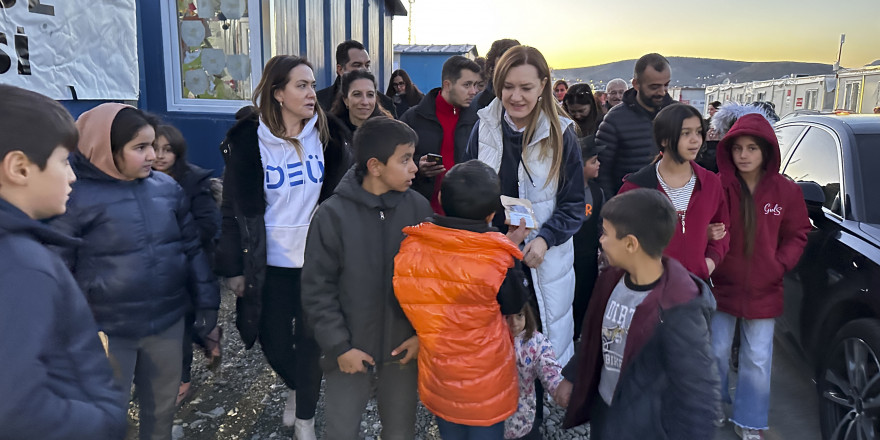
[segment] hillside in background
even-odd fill
[[[722,83],[728,79],[732,82],[743,82],[772,79],[792,75],[819,75],[832,73],[832,65],[828,64],[781,61],[777,62],[747,62],[717,59],[680,57],[668,57],[672,70],[672,86],[702,86]],[[553,70],[553,78],[563,78],[570,82],[592,82],[600,90],[604,88],[604,83],[611,79],[619,77],[629,81],[632,77],[633,70],[636,60],[632,59],[589,67]]]

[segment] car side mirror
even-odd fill
[[[817,213],[821,213],[821,210],[825,202],[825,195],[823,189],[818,183],[811,181],[800,181],[796,183],[801,189],[808,209],[808,213],[812,215]]]

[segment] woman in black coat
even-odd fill
[[[308,334],[300,303],[300,279],[306,236],[311,216],[318,204],[330,196],[352,161],[343,126],[336,126],[317,104],[313,69],[305,59],[294,56],[276,56],[268,61],[254,96],[255,106],[242,108],[236,116],[238,120],[220,147],[226,162],[223,194],[221,235],[216,250],[216,272],[227,279],[227,285],[238,295],[236,325],[247,348],[251,348],[258,338],[269,363],[290,389],[283,417],[284,425],[295,425],[297,438],[314,438],[314,418],[322,374],[318,363],[320,351],[312,335]]]

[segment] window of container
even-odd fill
[[[251,101],[254,87],[259,80],[263,63],[261,37],[260,0],[162,0],[163,28],[167,106],[169,111],[206,112],[211,113],[233,113]]]

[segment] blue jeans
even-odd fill
[[[731,347],[737,318],[724,312],[716,311],[712,318],[711,327],[713,352],[717,362],[721,380],[722,401],[728,404],[732,403],[733,411],[731,421],[744,428],[763,430],[768,429],[768,425],[774,328],[775,319],[741,320],[741,345],[739,351],[739,364],[734,397],[731,401],[729,382]]]
[[[463,425],[450,422],[443,419],[438,416],[436,420],[442,440],[504,440],[504,423],[503,421],[491,426],[475,426]]]

